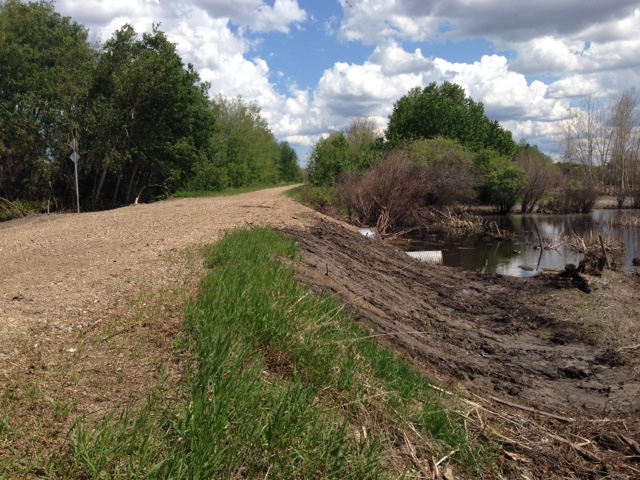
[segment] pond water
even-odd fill
[[[577,253],[562,241],[573,232],[585,239],[597,238],[601,233],[605,241],[610,238],[623,242],[626,248],[622,255],[622,265],[626,273],[631,273],[636,269],[632,265],[632,258],[640,255],[640,228],[612,226],[611,222],[615,220],[616,216],[629,211],[609,210],[595,210],[589,214],[537,215],[518,215],[486,217],[487,221],[495,221],[501,231],[507,230],[515,234],[515,240],[498,240],[477,234],[455,235],[448,233],[434,233],[419,239],[414,239],[396,245],[408,251],[442,250],[444,264],[471,270],[480,270],[486,265],[486,271],[505,275],[523,277],[532,276],[546,270],[562,270],[567,263],[578,264],[582,258],[582,254]],[[537,230],[543,240],[543,246],[552,245],[552,249],[536,249],[539,243]]]

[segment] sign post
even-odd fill
[[[80,157],[77,151],[78,146],[77,139],[73,138],[70,144],[73,151],[70,158],[74,163],[75,169],[75,184],[76,190],[77,208],[77,212],[80,213],[79,195],[78,176],[78,161]]]

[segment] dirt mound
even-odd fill
[[[579,295],[591,295],[576,289],[570,277],[547,276],[521,279],[479,274],[419,263],[402,252],[380,242],[372,241],[332,223],[321,222],[309,231],[290,231],[300,242],[302,259],[298,267],[300,277],[317,292],[334,294],[351,307],[360,321],[373,330],[382,342],[411,357],[424,369],[443,382],[452,381],[474,394],[474,398],[489,405],[511,408],[539,421],[552,423],[555,431],[562,423],[598,435],[606,431],[607,438],[617,439],[606,446],[618,460],[624,456],[640,459],[632,444],[619,440],[621,435],[640,438],[640,370],[636,368],[637,353],[630,349],[615,351],[598,345],[589,329],[572,318],[564,318],[547,298],[572,289]],[[602,460],[596,470],[605,468],[604,455],[599,447],[588,462]],[[610,305],[624,306],[611,290]],[[575,474],[580,461],[567,468]],[[551,460],[558,461],[550,451]]]

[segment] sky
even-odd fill
[[[289,142],[296,150],[303,166],[314,143],[325,134],[346,129],[353,118],[370,118],[383,133],[395,102],[413,87],[448,81],[461,85],[473,100],[484,103],[486,115],[511,131],[516,141],[523,139],[556,158],[561,150],[554,138],[560,122],[570,117],[586,94],[604,98],[640,85],[640,0],[400,0],[56,0],[56,10],[88,27],[91,40],[106,41],[121,26],[130,22],[140,34],[158,24],[176,46],[184,62],[193,64],[203,80],[211,83],[210,95],[242,96],[247,102],[257,102],[277,139]]]

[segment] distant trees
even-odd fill
[[[572,117],[561,123],[557,137],[559,143],[563,150],[564,160],[569,163],[580,165],[582,174],[580,179],[574,178],[574,184],[583,183],[587,191],[606,192],[616,195],[620,207],[628,196],[633,197],[636,203],[640,204],[640,100],[635,91],[630,90],[611,96],[608,102],[596,100],[591,94],[585,97],[580,108],[575,109]]]
[[[84,26],[56,13],[52,2],[24,3],[17,0],[0,1],[0,199],[31,203],[36,209],[47,201],[53,209],[74,205],[73,164],[69,159],[71,138],[76,138],[80,145],[78,169],[82,207],[95,209],[126,204],[138,199],[151,199],[166,195],[180,188],[220,189],[229,186],[299,180],[301,176],[295,152],[289,145],[278,143],[256,104],[247,104],[240,98],[208,97],[209,84],[203,83],[191,65],[184,65],[175,47],[157,27],[139,37],[131,25],[125,25],[102,45],[90,46]]]
[[[313,149],[309,165],[310,181],[317,185],[330,185],[337,181],[340,188],[345,191],[349,208],[355,211],[354,205],[362,204],[363,197],[362,192],[374,190],[376,175],[349,175],[346,181],[340,181],[341,174],[368,170],[380,173],[385,172],[397,178],[410,171],[413,179],[420,178],[421,189],[411,188],[412,192],[420,192],[421,198],[414,200],[417,207],[472,202],[478,199],[493,205],[499,213],[509,213],[525,190],[528,180],[527,173],[513,162],[516,149],[511,133],[486,117],[483,105],[468,97],[461,86],[447,82],[439,86],[434,82],[424,88],[416,87],[395,103],[386,132],[386,144],[372,135],[368,135],[369,161],[362,161],[353,152],[349,139],[357,136],[359,124],[354,122],[346,133],[337,133],[319,141]],[[400,164],[392,168],[391,163],[401,160],[412,166],[409,170]],[[378,178],[380,189],[387,180]],[[375,212],[376,208],[367,208],[366,212]],[[349,200],[355,194],[357,198]]]
[[[286,182],[301,182],[303,179],[303,175],[298,163],[298,157],[296,152],[287,141],[283,141],[279,143],[280,154],[279,171],[280,180]]]
[[[344,133],[335,133],[319,141],[313,148],[308,168],[311,183],[320,186],[337,185],[340,197],[345,203],[347,210],[361,222],[372,223],[383,229],[394,228],[405,223],[424,207],[469,203],[479,200],[494,206],[497,212],[508,213],[520,199],[529,184],[528,174],[514,162],[516,147],[510,132],[485,116],[483,105],[472,100],[459,85],[446,82],[441,85],[433,83],[424,88],[415,87],[394,105],[386,133],[386,143],[377,137],[371,125],[363,121],[352,121],[351,125]],[[532,186],[526,208],[532,208],[538,200],[539,192]],[[408,211],[400,216],[402,208]],[[402,182],[393,187],[392,182]]]
[[[264,182],[278,182],[278,171],[280,159],[280,148],[266,121],[261,115],[260,107],[254,103],[248,104],[240,97],[229,99],[219,95],[212,101],[212,105],[215,119],[214,132],[210,142],[211,151],[207,161],[211,166],[219,171],[221,176],[228,180],[221,188],[229,186],[234,187]]]

